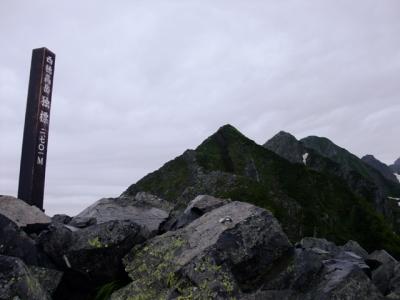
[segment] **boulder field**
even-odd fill
[[[267,210],[248,203],[204,195],[197,196],[184,208],[177,209],[169,202],[145,192],[139,192],[135,196],[101,199],[74,217],[59,215],[50,218],[38,209],[10,196],[0,196],[0,299],[110,299],[114,300],[195,299],[352,299],[400,299],[400,263],[382,248],[369,253],[355,241],[349,241],[343,245],[337,245],[323,238],[306,237],[296,242],[291,242],[274,216]]]

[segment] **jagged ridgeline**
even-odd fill
[[[352,169],[345,172],[341,163],[319,154],[315,157],[318,152],[307,143],[310,156],[298,162],[290,161],[247,138],[232,126],[226,124],[194,150],[188,150],[156,171],[148,175],[127,189],[123,195],[134,195],[140,191],[147,191],[167,200],[182,208],[192,199],[199,194],[209,194],[219,197],[248,202],[271,210],[278,219],[291,240],[296,241],[305,236],[314,236],[327,238],[340,244],[352,239],[357,241],[368,250],[384,248],[400,258],[400,239],[394,232],[393,219],[390,215],[393,211],[385,202],[380,209],[376,204],[378,200],[383,201],[384,195],[377,200],[377,189],[373,182],[373,178],[363,179],[367,174],[360,174]],[[322,162],[323,167],[310,167],[302,161],[315,160]],[[397,193],[399,184],[393,184],[387,192]]]

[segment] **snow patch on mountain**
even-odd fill
[[[302,156],[304,165],[306,165],[306,162],[309,155],[309,153],[304,153]]]
[[[394,173],[394,174],[399,182],[400,184],[400,174]]]

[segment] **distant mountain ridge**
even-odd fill
[[[377,159],[372,155],[366,155],[360,159],[364,162],[380,172],[386,179],[396,183],[400,183],[394,174],[392,169],[388,166]]]
[[[394,173],[399,174],[400,174],[400,157],[394,162],[395,163],[389,166]]]
[[[301,163],[312,169],[322,173],[330,174],[341,178],[346,182],[353,192],[367,199],[373,200],[374,205],[377,210],[386,216],[394,225],[397,220],[397,205],[387,197],[400,194],[400,186],[394,177],[391,181],[385,178],[385,174],[381,174],[380,170],[373,168],[345,149],[336,145],[327,138],[312,136],[299,140],[288,133],[279,132],[263,145],[270,150],[294,163]],[[307,157],[304,161],[305,156]]]
[[[271,210],[279,220],[290,238],[295,241],[306,235],[320,236],[339,242],[351,239],[357,240],[368,249],[379,247],[385,248],[400,254],[400,239],[394,234],[389,221],[385,221],[374,209],[372,205],[373,201],[366,185],[366,196],[361,197],[351,189],[344,179],[334,174],[343,168],[337,163],[321,155],[316,155],[317,151],[311,148],[307,148],[311,156],[305,159],[307,165],[317,158],[328,169],[332,168],[336,172],[319,172],[304,165],[303,153],[299,156],[294,155],[292,159],[297,161],[301,160],[300,164],[291,162],[249,139],[230,125],[225,125],[199,145],[195,150],[188,150],[156,171],[149,174],[128,188],[121,196],[129,197],[141,191],[147,191],[164,199],[183,209],[195,195],[206,194],[239,201],[244,199],[254,204]],[[356,179],[363,183],[358,173],[353,172]],[[290,137],[282,132],[282,136]],[[292,147],[298,147],[293,142]]]

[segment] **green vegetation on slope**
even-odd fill
[[[294,241],[304,236],[314,235],[327,238],[337,243],[343,243],[350,239],[356,240],[368,250],[384,248],[400,258],[400,239],[392,230],[386,221],[374,210],[369,202],[353,193],[342,179],[308,169],[300,164],[292,164],[274,153],[251,141],[230,125],[226,125],[206,140],[194,151],[189,151],[165,165],[157,171],[150,174],[128,189],[126,193],[131,194],[142,190],[151,192],[169,201],[177,203],[192,200],[184,196],[211,192],[216,197],[228,197],[234,200],[246,201],[271,210],[281,223],[288,236]]]

